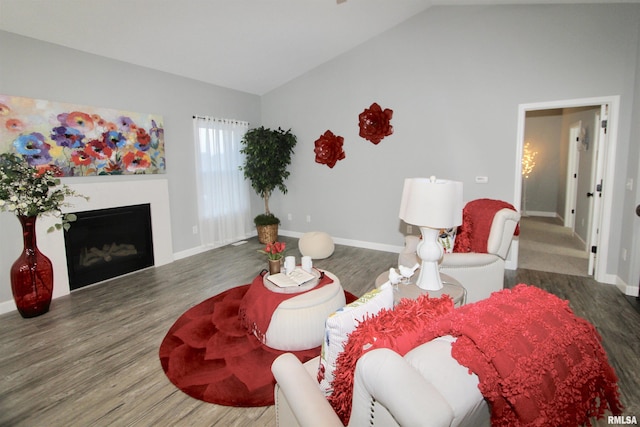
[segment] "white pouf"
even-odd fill
[[[313,259],[322,259],[327,258],[333,254],[335,248],[333,240],[330,235],[325,232],[306,232],[299,240],[299,250],[303,256],[309,256]]]
[[[284,301],[277,307],[273,314],[265,335],[265,345],[278,350],[293,351],[311,349],[321,345],[324,337],[325,323],[327,317],[338,309],[345,306],[346,302],[344,291],[338,278],[331,273],[324,271],[334,282],[321,287],[299,295]]]

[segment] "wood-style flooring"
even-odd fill
[[[250,282],[266,264],[264,256],[256,252],[262,247],[255,238],[242,245],[219,248],[160,267],[152,268],[75,291],[70,295],[54,300],[49,313],[33,319],[22,319],[17,312],[0,315],[0,426],[260,426],[275,425],[274,407],[232,408],[202,402],[185,395],[171,384],[162,371],[158,356],[158,348],[166,332],[176,319],[188,308],[224,290]],[[640,416],[640,316],[614,286],[599,284],[587,278],[526,270],[519,270],[506,273],[506,286],[524,283],[536,285],[568,300],[577,314],[590,320],[602,334],[605,348],[619,376],[623,402],[627,407],[626,414]],[[315,265],[335,273],[346,290],[359,296],[371,289],[377,275],[397,264],[397,254],[337,245],[334,255],[325,260],[316,260]],[[296,239],[283,238],[292,249],[287,253],[299,257]]]

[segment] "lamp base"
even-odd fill
[[[416,284],[420,288],[429,291],[436,291],[442,289],[443,285],[440,276],[438,264],[444,253],[442,246],[437,241],[440,230],[427,227],[420,227],[422,236],[422,240],[417,247],[417,254],[422,261],[418,278]]]

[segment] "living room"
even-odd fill
[[[638,125],[638,47],[638,4],[601,4],[579,5],[434,6],[351,50],[266,93],[258,95],[212,85],[2,31],[2,75],[0,93],[65,102],[161,114],[165,121],[167,174],[135,179],[166,179],[169,193],[172,251],[176,259],[201,251],[199,236],[192,231],[198,223],[191,116],[199,114],[244,120],[254,125],[288,128],[298,137],[286,196],[276,192],[272,198],[272,210],[284,218],[280,229],[294,233],[322,229],[346,244],[385,250],[400,250],[403,234],[397,212],[404,177],[430,175],[463,181],[465,201],[487,196],[516,204],[517,113],[520,104],[610,96],[620,96],[611,215],[606,271],[610,283],[637,292],[639,270],[635,208],[637,188],[624,188],[629,179],[637,181],[639,152],[633,137]],[[358,136],[357,115],[374,102],[393,110],[394,134],[376,146]],[[328,129],[345,138],[345,158],[332,169],[314,162],[313,142]],[[18,224],[9,214],[0,216],[5,241],[19,241]],[[67,178],[67,182],[125,182],[132,177]],[[12,300],[7,277],[0,279],[0,305]],[[14,256],[10,244],[1,246],[3,271],[8,269]],[[256,195],[251,203],[255,214],[261,213],[261,202]],[[488,176],[487,184],[476,184],[475,176]]]
[[[610,219],[605,274],[609,284],[637,294],[640,271],[640,239],[635,208],[638,198],[640,146],[635,135],[640,131],[640,4],[591,4],[434,6],[309,71],[261,94],[216,85],[26,37],[0,27],[0,94],[159,114],[164,117],[167,169],[165,174],[150,176],[89,177],[63,179],[68,185],[102,185],[165,181],[168,191],[171,257],[179,261],[204,251],[194,226],[198,224],[192,116],[197,114],[248,121],[252,126],[291,128],[298,138],[286,196],[276,192],[271,200],[272,210],[281,217],[283,235],[295,236],[310,230],[324,230],[344,245],[397,253],[402,247],[404,230],[397,216],[404,177],[432,175],[464,182],[464,201],[485,197],[504,200],[517,206],[518,107],[525,104],[619,96]],[[394,133],[376,146],[358,136],[358,114],[374,102],[393,110]],[[20,226],[12,214],[0,215],[0,271],[8,272],[20,246]],[[314,141],[328,129],[344,137],[346,157],[332,168],[314,162]],[[14,310],[8,274],[0,275],[0,314]],[[251,204],[254,215],[262,212],[262,201],[255,195]],[[42,233],[37,237],[43,246],[56,237]],[[488,177],[488,183],[476,183],[477,176]],[[162,56],[162,46],[151,46]],[[632,189],[625,187],[631,178]]]

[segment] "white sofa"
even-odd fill
[[[467,290],[467,303],[475,302],[489,297],[492,292],[502,290],[504,286],[504,277],[505,263],[514,234],[516,228],[520,219],[520,214],[512,209],[504,208],[497,211],[491,224],[487,242],[487,253],[445,253],[440,264],[440,272],[449,275],[461,283]],[[410,235],[405,237],[405,246],[398,259],[398,264],[410,267],[421,261],[415,252],[419,241],[419,236]]]
[[[356,366],[354,381],[353,400],[349,426],[463,426],[478,427],[490,425],[490,414],[488,406],[478,388],[478,378],[455,360],[451,355],[451,344],[455,339],[450,336],[438,338],[414,348],[403,357],[389,349],[378,349],[368,352],[360,358]],[[277,382],[275,389],[276,420],[278,427],[343,426],[341,421],[319,388],[316,378],[318,365],[318,357],[303,364],[290,352],[277,357],[272,366],[272,371]]]

